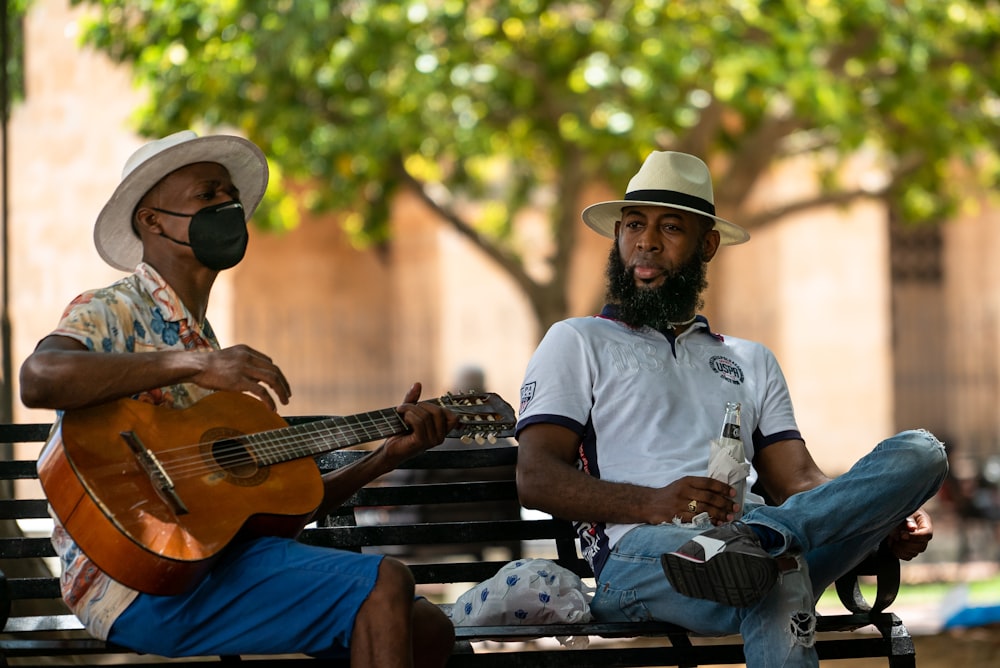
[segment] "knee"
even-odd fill
[[[816,614],[814,604],[816,599],[809,574],[808,564],[801,554],[793,554],[797,567],[781,573],[771,601],[765,600],[764,605],[776,605],[775,616],[787,630],[790,642],[788,646],[810,648],[815,645],[816,623]]]
[[[923,429],[916,429],[902,432],[895,437],[902,440],[903,446],[920,465],[936,473],[946,473],[948,468],[946,451],[943,443],[932,433]]]
[[[948,471],[948,463],[947,456],[943,443],[929,431],[922,429],[915,429],[902,432],[889,439],[895,451],[899,453],[898,465],[909,475],[920,476],[925,479],[937,480],[939,486],[944,480]]]
[[[445,665],[453,650],[455,639],[454,627],[449,617],[436,606],[423,598],[416,599],[414,579],[408,567],[393,558],[384,558],[379,570],[379,574],[373,594],[378,591],[380,596],[376,601],[376,610],[381,624],[386,624],[389,610],[409,616],[399,621],[410,626],[409,635],[411,641],[412,655],[415,668],[441,668]]]
[[[398,560],[388,557],[384,557],[380,564],[376,581],[370,597],[398,604],[410,604],[415,596],[415,583],[411,572],[407,566]]]

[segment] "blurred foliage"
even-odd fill
[[[646,155],[655,148],[690,151],[712,162],[719,212],[751,227],[818,204],[884,196],[909,220],[940,220],[951,213],[972,177],[977,187],[994,189],[1000,173],[1000,0],[607,0],[590,2],[535,0],[350,0],[339,2],[276,0],[72,0],[92,7],[83,32],[85,42],[133,66],[136,80],[149,91],[149,103],[138,112],[141,133],[156,136],[189,127],[235,128],[263,147],[276,171],[265,225],[294,227],[296,210],[281,183],[296,183],[296,197],[314,210],[344,212],[343,222],[358,243],[385,243],[390,196],[401,187],[411,187],[451,225],[481,246],[526,292],[543,326],[566,314],[568,268],[583,187],[601,180],[620,192]],[[791,155],[814,154],[825,191],[769,211],[744,210],[749,193],[770,165]],[[545,272],[530,272],[513,233],[517,215],[527,205],[546,209],[553,240]],[[860,189],[842,180],[844,159],[861,152],[874,157],[885,177]],[[969,178],[955,179],[956,165],[966,167]]]
[[[23,18],[30,6],[32,0],[4,0],[6,9],[5,20],[6,29],[3,35],[6,59],[6,76],[8,105],[23,99],[25,93],[24,86],[24,49]]]

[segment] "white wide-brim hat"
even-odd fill
[[[598,203],[587,207],[581,215],[588,226],[606,237],[614,238],[615,225],[621,218],[622,209],[627,206],[661,206],[689,211],[707,216],[715,221],[714,228],[719,231],[722,245],[732,245],[744,243],[751,237],[744,228],[715,215],[714,195],[708,166],[701,160],[689,154],[667,151],[654,151],[646,159],[638,172],[629,182],[625,199]]]
[[[218,163],[227,169],[239,193],[247,221],[262,199],[268,180],[268,167],[265,155],[255,144],[241,137],[229,135],[214,135],[199,137],[194,131],[182,131],[145,144],[130,156],[123,169],[121,181],[95,222],[94,242],[100,257],[113,267],[128,272],[133,271],[142,258],[142,246],[132,227],[132,216],[141,198],[162,179],[176,170],[191,164],[206,162]]]

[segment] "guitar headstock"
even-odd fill
[[[513,436],[516,419],[513,408],[497,394],[493,393],[471,391],[460,393],[450,393],[435,400],[451,412],[459,417],[460,426],[447,435],[453,438],[459,438],[467,444],[473,440],[482,445],[484,442],[495,443],[498,438]]]

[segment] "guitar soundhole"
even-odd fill
[[[211,457],[230,483],[242,486],[257,486],[267,479],[269,470],[266,466],[260,467],[244,442],[239,438],[243,435],[228,429],[215,429],[205,433],[203,442],[209,445]]]

